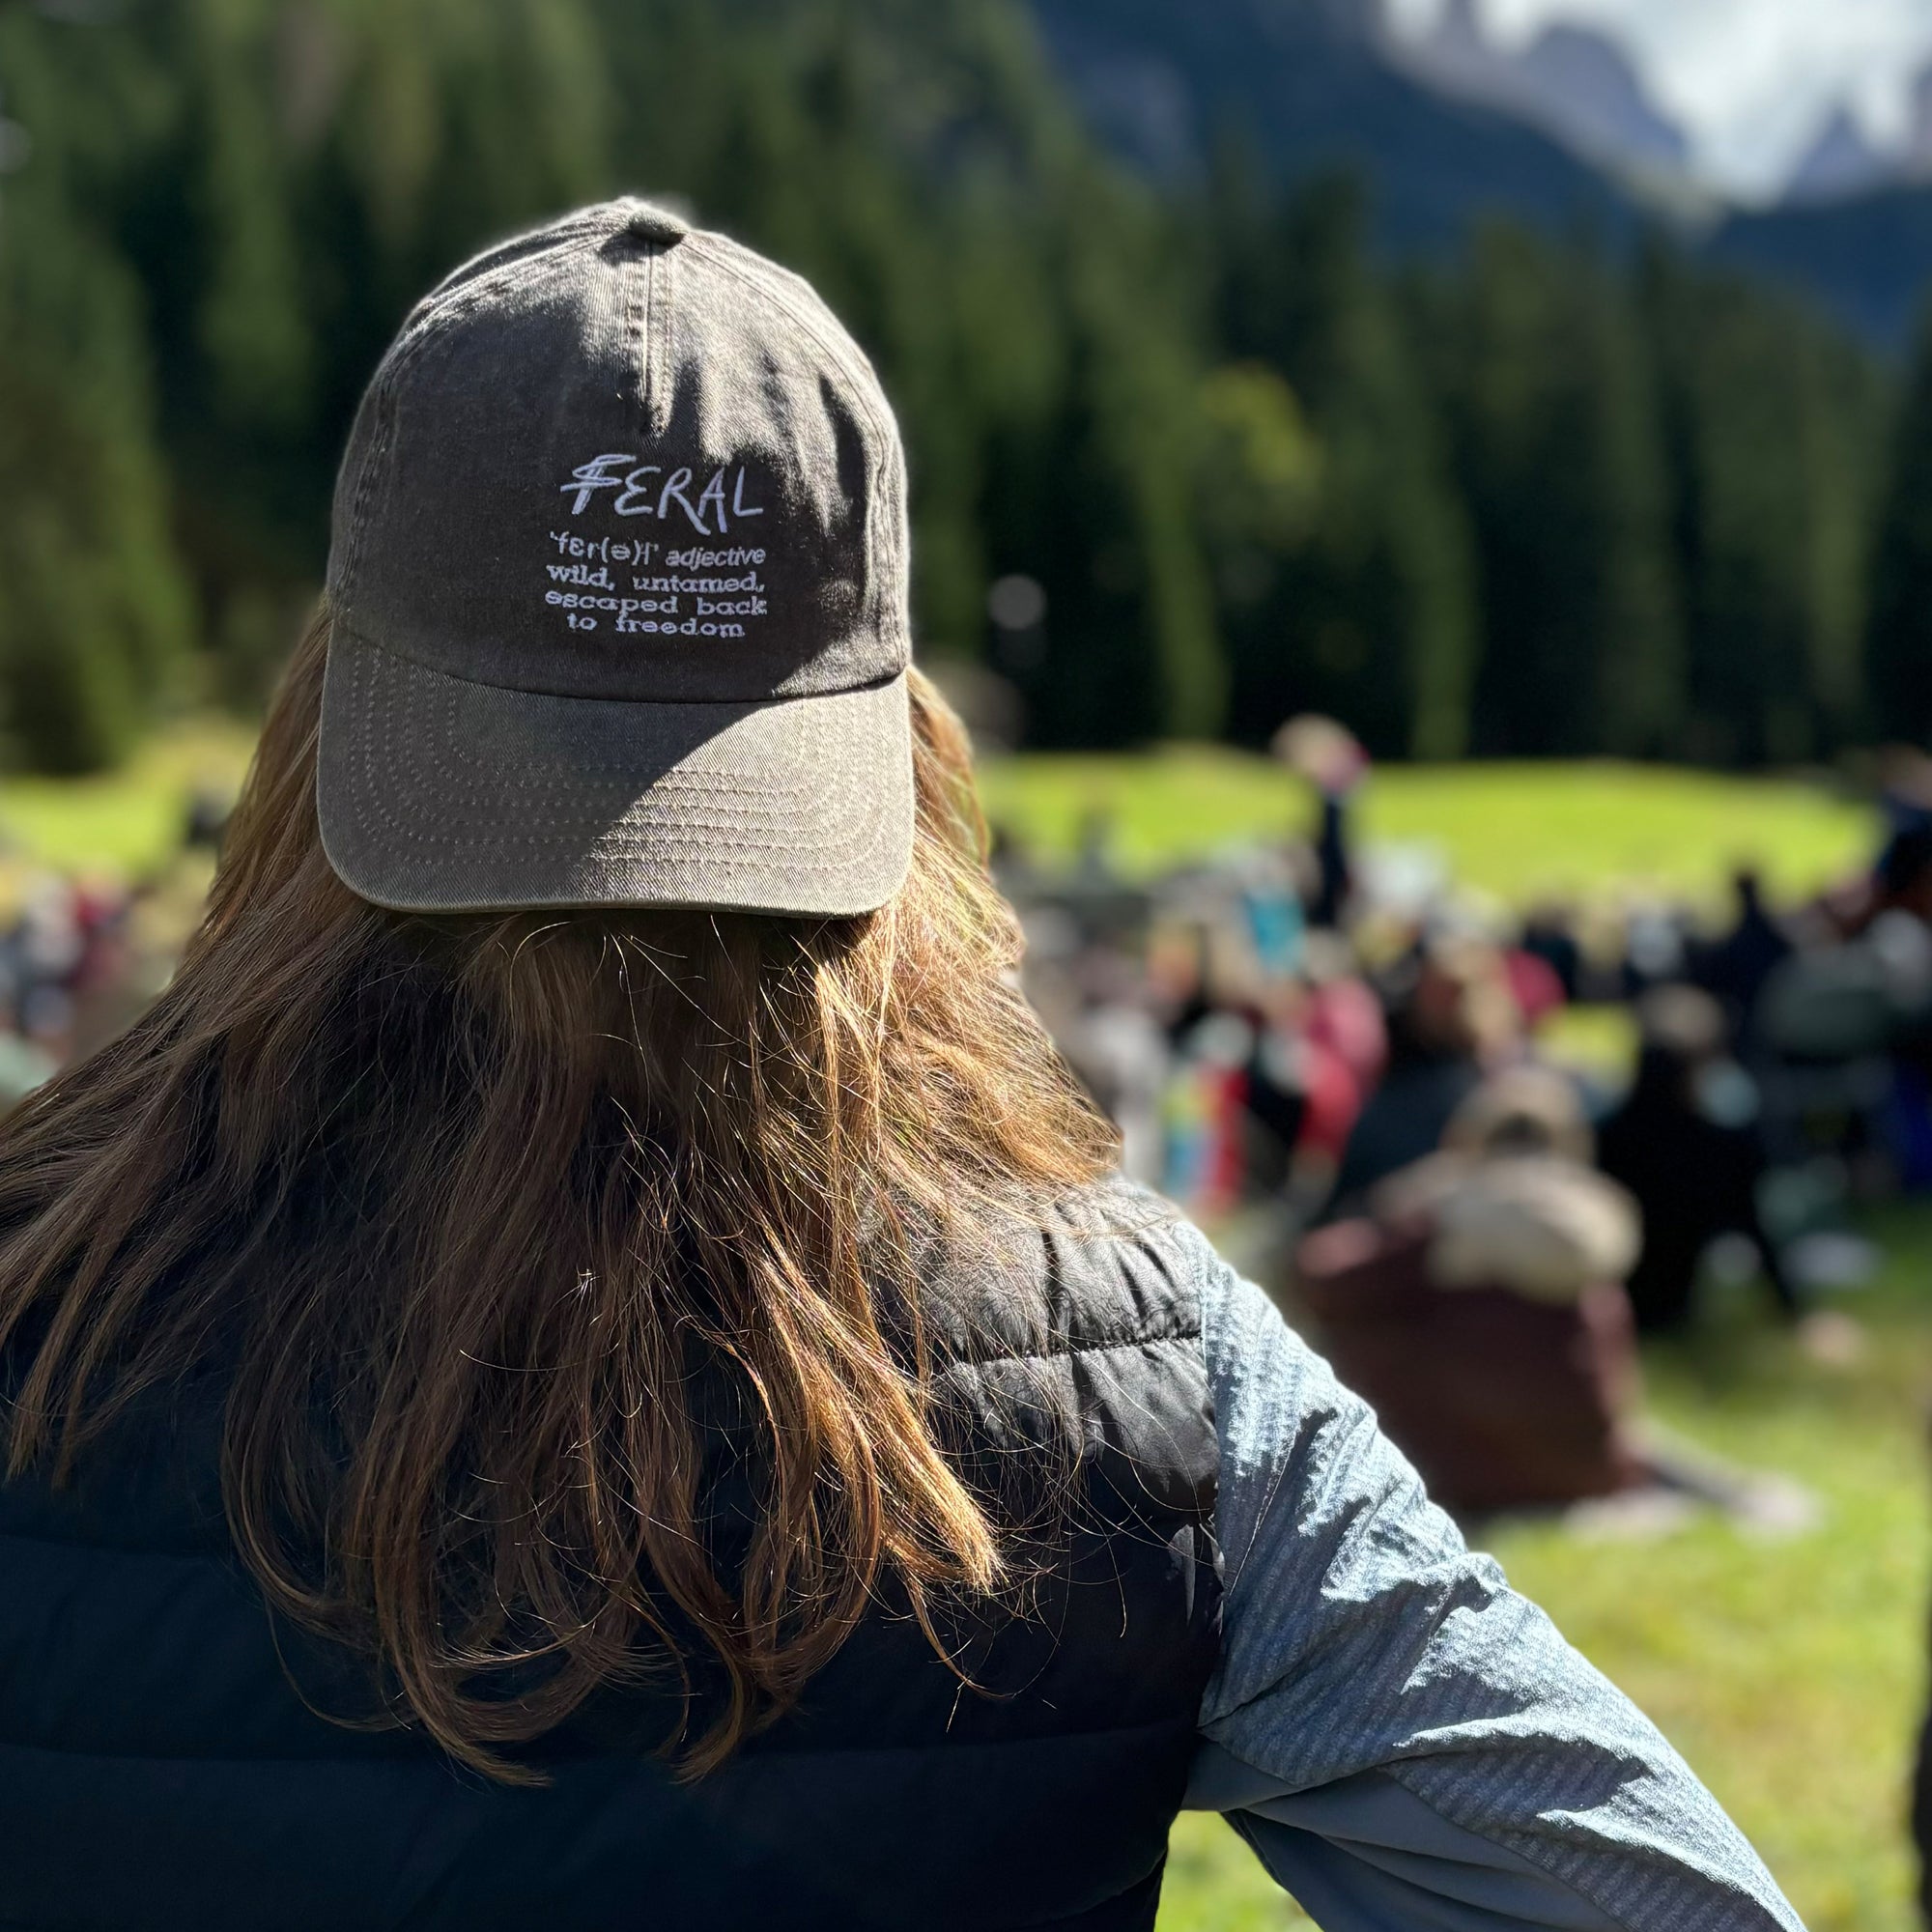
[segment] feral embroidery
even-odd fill
[[[769,590],[762,574],[767,550],[743,543],[715,549],[566,528],[547,532],[555,555],[546,561],[545,604],[562,611],[572,631],[597,630],[607,619],[618,633],[743,639],[749,636],[748,622],[770,616]],[[679,534],[687,527],[701,538],[728,538],[737,526],[765,516],[765,507],[753,500],[746,466],[720,466],[694,497],[697,473],[693,468],[639,463],[634,454],[607,451],[577,467],[557,491],[570,498],[569,515],[574,521],[595,505],[614,516],[650,519]]]

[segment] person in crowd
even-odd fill
[[[1331,1196],[1339,1167],[1365,1104],[1382,1077],[1389,1052],[1386,1022],[1380,1002],[1348,958],[1345,942],[1333,935],[1310,948],[1306,999],[1297,1043],[1302,1109],[1294,1159],[1297,1197],[1318,1208]]]
[[[1370,1214],[1319,1229],[1302,1245],[1296,1273],[1300,1297],[1318,1321],[1324,1351],[1343,1378],[1374,1405],[1379,1420],[1445,1505],[1470,1514],[1610,1496],[1647,1482],[1651,1472],[1633,1430],[1640,1392],[1632,1312],[1622,1283],[1637,1253],[1640,1234],[1634,1202],[1591,1168],[1591,1136],[1574,1085],[1549,1069],[1522,1065],[1486,1080],[1456,1112],[1439,1151],[1386,1179],[1373,1192]]]
[[[183,832],[183,848],[187,851],[218,852],[232,803],[217,787],[201,783],[191,792],[185,811]]]
[[[1643,1227],[1643,1250],[1628,1283],[1639,1325],[1653,1330],[1681,1326],[1691,1319],[1700,1263],[1713,1241],[1722,1234],[1742,1234],[1756,1245],[1766,1280],[1783,1316],[1795,1320],[1803,1313],[1797,1292],[1761,1217],[1758,1191],[1767,1164],[1756,1122],[1756,1090],[1749,1076],[1729,1055],[1724,1014],[1711,995],[1684,984],[1657,989],[1639,1006],[1640,1046],[1636,1074],[1625,1099],[1600,1129],[1599,1159],[1604,1172],[1628,1189],[1639,1205]]]
[[[1687,979],[1694,941],[1691,916],[1683,905],[1645,895],[1625,906],[1623,923],[1622,997],[1635,1003],[1653,989],[1681,983]]]
[[[1276,733],[1272,748],[1275,755],[1312,784],[1320,804],[1320,823],[1314,843],[1315,884],[1307,908],[1308,923],[1318,931],[1339,930],[1347,924],[1358,884],[1350,808],[1369,773],[1371,763],[1362,745],[1347,727],[1329,718],[1308,715],[1293,719]]]
[[[1171,1208],[1111,1178],[1116,1149],[1012,984],[1017,930],[986,873],[964,734],[909,660],[904,469],[890,411],[863,355],[803,282],[646,203],[591,208],[468,264],[417,308],[374,380],[340,475],[327,600],[278,695],[198,933],[176,979],[133,1029],[33,1095],[0,1137],[0,1353],[12,1474],[0,1488],[0,1921],[65,1928],[378,1927],[1151,1927],[1170,1826],[1183,1804],[1224,1811],[1322,1926],[1746,1932],[1799,1923],[1746,1843],[1661,1736],[1460,1538],[1363,1407]]]
[[[1118,946],[1102,944],[1082,947],[1071,956],[1040,970],[1036,931],[1027,932],[1027,990],[1064,1056],[1089,1094],[1121,1133],[1122,1173],[1149,1185],[1160,1182],[1166,1154],[1162,1111],[1173,1062],[1169,1041],[1142,996],[1142,961]]]
[[[1903,914],[1924,924],[1932,924],[1932,824],[1916,817],[1893,815],[1893,828],[1872,867],[1825,895],[1819,910],[1830,930],[1840,939],[1859,939],[1887,915]]]
[[[0,1006],[0,1119],[57,1073],[59,1064],[50,1052],[34,1041],[20,1024],[18,1012]]]
[[[1493,949],[1476,940],[1459,939],[1423,941],[1397,968],[1388,986],[1387,1061],[1383,1076],[1353,1125],[1335,1183],[1334,1200],[1337,1212],[1352,1211],[1377,1183],[1436,1150],[1454,1114],[1513,1051],[1520,1024],[1501,959]]]
[[[1520,951],[1548,967],[1565,1002],[1575,1004],[1584,992],[1585,955],[1572,909],[1558,899],[1546,899],[1532,907],[1524,919]]]
[[[1723,1006],[1735,1037],[1744,1041],[1754,1041],[1757,1010],[1768,982],[1796,951],[1794,940],[1767,906],[1761,877],[1753,867],[1738,869],[1732,881],[1737,909],[1735,921],[1723,937],[1701,952],[1693,961],[1693,980]]]
[[[1932,757],[1920,747],[1896,744],[1887,747],[1881,756],[1879,770],[1879,804],[1886,827],[1886,844],[1880,855],[1877,869],[1883,870],[1896,842],[1932,830]]]
[[[1570,1002],[1563,981],[1555,968],[1540,955],[1520,945],[1503,947],[1500,954],[1503,979],[1520,1025],[1525,1033],[1532,1033]]]
[[[1904,912],[1923,924],[1932,923],[1932,826],[1916,826],[1895,836],[1887,847],[1876,873],[1876,893],[1867,923],[1890,912]]]

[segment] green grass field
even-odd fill
[[[0,855],[71,871],[106,870],[134,877],[171,855],[177,847],[190,799],[198,789],[230,794],[239,786],[252,745],[252,734],[240,724],[217,719],[188,723],[156,736],[124,770],[80,781],[8,776],[0,781]]]
[[[1797,781],[1734,778],[1601,762],[1381,768],[1362,799],[1362,829],[1368,839],[1435,848],[1457,880],[1514,902],[1548,891],[1583,895],[1610,882],[1711,895],[1740,858],[1760,862],[1782,893],[1812,891],[1868,854],[1874,831],[1870,810]],[[1148,756],[1036,756],[988,762],[981,775],[989,813],[1044,857],[1070,854],[1090,813],[1105,812],[1120,860],[1140,872],[1306,825],[1312,809],[1304,786],[1281,768],[1262,758],[1208,747],[1179,747]],[[0,778],[0,850],[57,867],[137,872],[169,853],[194,788],[233,789],[246,765],[250,734],[236,724],[199,720],[159,734],[125,771],[83,781]]]
[[[1820,1368],[1747,1307],[1737,1309],[1696,1346],[1650,1355],[1653,1410],[1684,1434],[1738,1462],[1801,1477],[1826,1500],[1824,1526],[1789,1543],[1755,1541],[1718,1521],[1702,1521],[1654,1543],[1582,1542],[1548,1526],[1516,1526],[1493,1540],[1514,1579],[1548,1607],[1568,1635],[1642,1702],[1754,1837],[1814,1932],[1904,1932],[1915,1923],[1903,1809],[1912,1737],[1923,1704],[1924,1640],[1932,1538],[1925,1417],[1932,1381],[1932,1208],[1892,1212],[1872,1226],[1889,1258],[1882,1283],[1849,1304],[1870,1326],[1873,1347],[1855,1369]],[[1808,892],[1857,863],[1874,837],[1869,813],[1798,783],[1577,764],[1378,771],[1363,806],[1370,838],[1435,844],[1458,878],[1503,898],[1639,885],[1710,897],[1738,858],[1762,861],[1781,893]],[[991,766],[985,780],[990,809],[1043,855],[1070,851],[1090,810],[1109,812],[1121,857],[1143,870],[1306,822],[1310,803],[1296,782],[1264,761],[1212,751],[1180,750],[1148,758],[1035,758]],[[127,772],[79,783],[0,780],[0,848],[20,862],[136,873],[171,851],[192,788],[234,785],[247,757],[246,734],[235,727],[198,724],[160,737]],[[1193,1817],[1176,1831],[1163,1932],[1222,1932],[1303,1923],[1219,1820]]]
[[[1362,832],[1369,839],[1434,847],[1457,881],[1516,903],[1549,891],[1580,897],[1611,882],[1709,898],[1741,859],[1760,863],[1776,891],[1792,895],[1811,892],[1870,853],[1874,823],[1869,810],[1795,781],[1744,779],[1604,762],[1383,768],[1375,773],[1362,799]],[[1042,857],[1066,856],[1091,813],[1105,814],[1120,862],[1140,872],[1308,824],[1310,798],[1301,781],[1265,758],[1192,746],[1141,757],[1049,755],[990,762],[982,775],[989,813]]]

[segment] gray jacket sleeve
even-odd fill
[[[1203,1275],[1204,1329],[1221,1455],[1217,1526],[1224,1561],[1224,1637],[1220,1666],[1205,1696],[1190,1807],[1222,1810],[1325,1932],[1497,1932],[1534,1927],[1594,1932],[1802,1932],[1800,1921],[1750,1847],[1658,1731],[1508,1585],[1492,1559],[1471,1553],[1365,1407],[1288,1328],[1270,1302],[1187,1231]]]

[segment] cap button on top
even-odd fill
[[[691,233],[691,224],[676,213],[661,207],[639,204],[632,213],[626,224],[626,233],[640,241],[668,246],[676,244]]]

